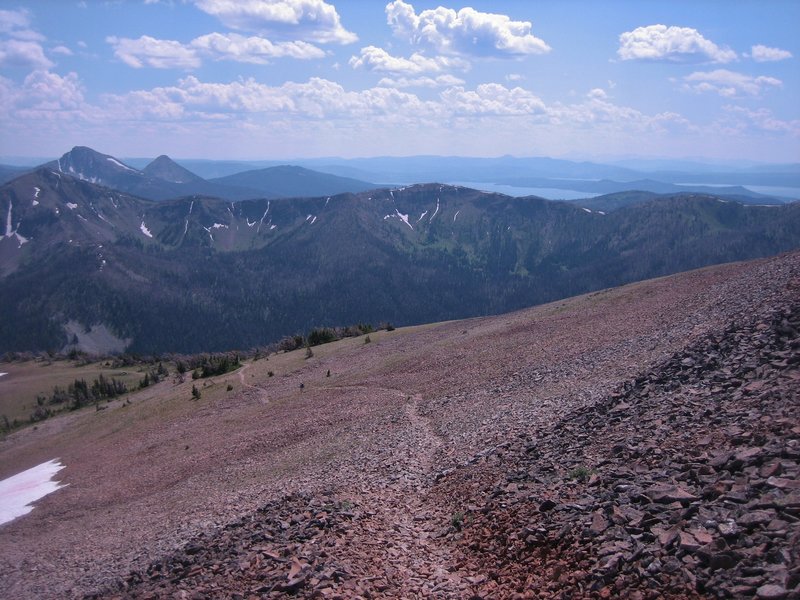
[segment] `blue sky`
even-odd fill
[[[674,1],[504,0],[470,2],[275,0],[144,0],[110,1],[45,0],[22,2],[0,0],[0,156],[56,156],[80,144],[117,156],[151,157],[164,153],[179,158],[287,159],[304,157],[438,154],[472,156],[549,156],[606,160],[633,156],[800,163],[800,1]]]

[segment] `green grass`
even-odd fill
[[[55,386],[65,388],[77,379],[83,379],[90,383],[102,374],[106,379],[114,378],[126,384],[129,390],[136,389],[144,375],[147,366],[139,366],[112,368],[101,362],[78,366],[78,362],[67,360],[53,361],[33,360],[24,362],[0,363],[0,371],[8,374],[0,378],[0,417],[5,414],[11,422],[15,419],[22,421],[27,419],[37,406],[36,398],[39,394],[49,398]]]

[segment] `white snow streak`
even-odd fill
[[[440,207],[439,199],[437,196],[437,203],[436,208],[429,220],[429,223],[432,222],[433,218],[438,214]]]
[[[228,229],[229,227],[229,226],[225,224],[215,223],[212,226],[213,229],[218,229],[223,228]]]
[[[455,222],[460,212],[460,210],[458,210],[455,214],[453,220],[453,222]]]
[[[583,210],[586,212],[591,214],[593,212],[589,209],[584,207],[582,207],[582,211]]]
[[[34,187],[34,197],[32,201],[32,206],[37,206],[39,203],[38,198],[41,191],[42,190],[38,187]]]
[[[427,210],[423,212],[418,219],[417,222],[418,223],[427,215],[428,211]]]
[[[396,213],[399,218],[408,226],[413,230],[413,226],[409,223],[408,216],[408,214],[399,213],[401,212],[396,208]]]
[[[69,209],[73,210],[77,208],[78,208],[78,204],[67,202],[66,205]]]
[[[252,223],[249,222],[249,218],[247,216],[246,218],[246,222],[249,228],[257,224],[257,221],[255,221]]]
[[[57,482],[52,480],[58,471],[64,468],[58,459],[54,459],[0,481],[0,524],[9,522],[18,517],[26,514],[33,510],[32,503],[46,495],[51,493],[64,486]]]
[[[145,224],[143,220],[140,226],[140,228],[141,232],[146,236],[150,238],[154,238],[152,234]]]
[[[9,237],[13,234],[12,227],[12,208],[13,204],[9,199],[9,204],[7,217],[5,237]]]
[[[23,244],[27,243],[29,240],[21,235],[17,232],[16,231],[14,235],[15,235],[17,239],[20,248],[21,248]]]
[[[113,158],[107,156],[107,160],[118,166],[122,168],[130,171],[135,172],[135,169],[133,169],[127,166]]]
[[[274,230],[276,227],[276,225],[270,225],[270,230]]]
[[[1,374],[0,372],[0,377],[7,375],[7,373],[3,372]]]
[[[313,223],[317,220],[317,216],[314,216],[310,223],[311,224],[315,224]]]
[[[268,201],[268,204],[266,209],[260,220],[259,225],[257,229],[257,233],[260,232],[260,228],[270,209],[270,201]],[[273,228],[275,227],[271,227],[271,229]]]

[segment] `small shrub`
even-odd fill
[[[461,511],[457,511],[452,515],[450,523],[452,527],[459,531],[462,529],[464,520],[464,513]]]
[[[200,390],[195,386],[197,385],[193,385],[192,390],[192,397],[194,400],[198,400],[201,398],[201,394]]]
[[[268,371],[268,377],[272,377],[274,376],[274,372],[272,371]]]
[[[572,470],[569,474],[569,478],[578,481],[582,483],[587,481],[591,474],[591,470],[584,466],[579,466]]]
[[[309,359],[314,356],[313,352],[310,346],[308,346],[306,347],[306,351],[305,358],[308,359]]]
[[[369,335],[367,335],[364,340],[365,345],[366,344],[371,343],[371,339]]]
[[[233,385],[229,383],[227,386],[227,391],[232,391],[233,389]]]

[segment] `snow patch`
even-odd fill
[[[111,157],[107,157],[107,161],[108,161],[120,167],[129,171],[135,172],[135,169],[133,169],[115,159]]]
[[[0,377],[7,375],[7,373],[3,372],[1,374],[0,372]]]
[[[270,230],[274,230],[276,227],[276,225],[270,225]]]
[[[152,234],[145,224],[145,223],[143,220],[140,226],[140,231],[146,236],[150,238],[154,238]]]
[[[38,199],[41,190],[40,188],[35,186],[34,189],[34,199]]]
[[[429,223],[432,222],[433,218],[438,214],[440,207],[440,202],[438,196],[437,199],[437,203],[436,208],[429,220]]]
[[[324,207],[328,207],[327,206],[331,198],[329,197],[327,197],[326,200]]]
[[[257,233],[260,232],[260,228],[270,209],[271,202],[269,201],[266,209],[260,220],[259,225],[257,229]]]
[[[460,210],[458,210],[455,214],[453,220],[453,222],[455,222],[460,212]]]
[[[313,215],[309,214],[308,214],[305,220],[308,221],[311,219]]]
[[[593,212],[589,209],[584,207],[582,207],[582,211],[583,210],[586,212],[591,214]]]
[[[9,199],[9,204],[6,225],[6,230],[5,237],[9,237],[13,234],[12,227],[12,210],[13,204]]]
[[[64,486],[58,482],[53,481],[53,477],[65,466],[57,459],[53,459],[10,477],[0,481],[0,524],[9,522],[32,511],[33,509],[32,503]]]
[[[218,229],[223,228],[228,229],[229,227],[229,226],[225,224],[215,223],[212,226],[213,229]]]
[[[422,212],[420,216],[417,220],[417,224],[418,223],[427,215],[428,211],[427,210],[423,212]]]
[[[254,226],[258,223],[255,221],[252,223],[249,222],[249,218],[246,217],[246,222],[249,228],[250,227]]]
[[[605,216],[607,214],[603,211],[597,211],[598,214]]]
[[[315,224],[313,223],[317,220],[317,216],[314,216],[310,222],[310,224]]]
[[[396,213],[399,218],[408,226],[413,230],[413,226],[409,223],[408,216],[408,214],[399,213],[401,212],[396,208]]]
[[[77,208],[78,208],[78,204],[67,202],[66,205],[69,209],[73,210]]]

